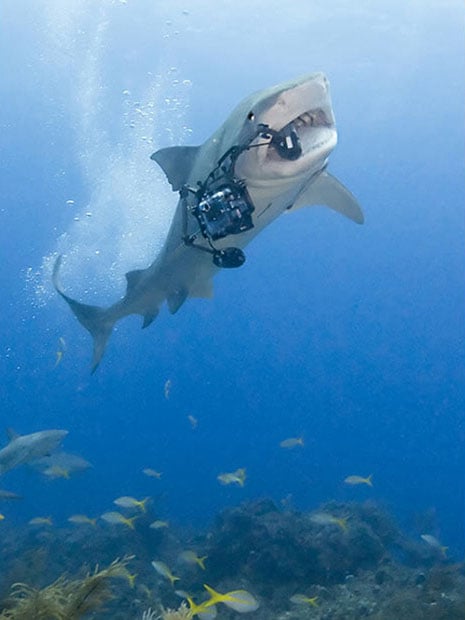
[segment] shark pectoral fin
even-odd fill
[[[189,294],[190,297],[201,298],[205,298],[209,299],[213,298],[214,291],[213,288],[213,283],[211,279],[207,279],[200,282],[195,283],[190,289]]]
[[[58,279],[59,271],[61,265],[62,257],[60,254],[57,259],[54,266],[52,280],[55,288],[57,292],[67,303],[80,323],[87,329],[93,338],[93,356],[91,372],[94,373],[98,366],[104,353],[107,341],[112,332],[115,320],[108,317],[108,311],[97,306],[88,305],[80,303],[66,295],[61,289]]]
[[[360,206],[355,198],[347,188],[334,177],[326,172],[322,172],[311,184],[300,193],[290,210],[306,206],[317,205],[324,205],[338,212],[359,224],[364,223],[364,216]]]
[[[186,288],[181,288],[170,293],[167,297],[167,302],[169,310],[171,314],[175,314],[184,303],[188,296],[188,292]]]
[[[186,183],[192,169],[200,147],[181,147],[177,146],[160,149],[151,155],[151,159],[158,163],[166,175],[174,191],[178,191]]]
[[[146,313],[143,318],[142,330],[148,327],[149,327],[158,315],[158,309],[154,312]]]

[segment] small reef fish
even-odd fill
[[[59,466],[60,465],[53,465],[45,469],[41,472],[48,477],[54,479],[59,478],[70,479],[70,474],[69,470]]]
[[[239,486],[243,487],[245,483],[246,477],[246,468],[240,468],[235,471],[228,473],[223,473],[217,476],[218,481],[223,485],[236,484]]]
[[[160,561],[155,561],[154,559],[151,563],[156,572],[161,576],[170,581],[170,582],[173,587],[175,582],[180,580],[180,578],[174,575],[169,568],[164,562]]]
[[[0,513],[0,521],[3,521],[5,519],[5,515],[4,515]]]
[[[180,553],[178,557],[179,560],[187,564],[199,566],[202,570],[205,570],[205,561],[208,556],[199,557],[195,552],[190,550],[187,550]]]
[[[30,519],[28,523],[31,525],[45,525],[52,526],[53,522],[51,517],[37,517]]]
[[[172,383],[170,379],[169,379],[165,382],[164,387],[164,396],[167,401],[169,398],[172,386]]]
[[[368,486],[373,487],[372,478],[372,474],[368,475],[370,476],[364,477],[357,475],[351,475],[347,477],[344,479],[344,483],[350,485],[362,485],[364,484]]]
[[[0,500],[15,500],[22,499],[22,496],[12,492],[4,490],[0,490]]]
[[[116,499],[113,503],[119,507],[128,508],[136,508],[140,510],[144,513],[146,513],[146,505],[150,497],[147,497],[142,500],[137,500],[136,498],[129,496],[123,496]]]
[[[118,512],[114,511],[110,511],[102,514],[100,518],[105,521],[111,524],[119,524],[127,526],[131,529],[135,529],[134,522],[137,518],[136,516],[130,518],[126,518],[125,516]]]
[[[318,603],[316,602],[319,596],[309,597],[303,594],[295,594],[289,598],[290,601],[295,604],[303,605],[308,604],[314,607],[318,607]]]
[[[198,425],[198,420],[192,415],[188,415],[187,418],[190,424],[192,429],[196,429]]]
[[[137,573],[132,574],[126,569],[125,568],[122,574],[122,575],[128,582],[130,588],[133,589],[135,586],[135,581],[138,575]]]
[[[425,542],[432,548],[440,552],[443,557],[446,557],[446,553],[448,549],[448,547],[447,546],[443,546],[439,540],[435,537],[432,535],[426,534],[422,534],[421,539]]]
[[[179,591],[178,591],[188,602],[189,607],[188,611],[190,616],[198,616],[202,620],[214,620],[217,615],[217,609],[215,605],[208,605],[208,601],[197,605],[189,594]]]
[[[347,531],[347,518],[339,518],[329,513],[325,512],[318,512],[310,514],[310,521],[316,524],[325,526],[330,525],[336,525],[340,527],[343,531]]]
[[[66,343],[63,337],[59,337],[59,347],[56,352],[56,359],[54,367],[55,368],[61,363],[64,353],[66,350]]]
[[[219,593],[205,583],[204,587],[211,598],[200,606],[207,607],[221,603],[239,613],[246,613],[254,611],[258,609],[259,603],[252,594],[245,590],[236,590],[225,593]]]
[[[162,476],[162,472],[157,471],[151,468],[144,468],[142,471],[143,473],[149,477],[154,477],[152,478],[160,479]]]
[[[97,519],[95,518],[91,518],[86,515],[82,514],[77,514],[73,515],[68,518],[68,522],[75,524],[82,525],[86,524],[89,525],[96,526]]]
[[[159,529],[168,528],[169,526],[169,522],[167,521],[160,520],[156,520],[150,524],[149,527],[152,529]]]
[[[281,444],[279,444],[281,448],[290,449],[297,447],[304,447],[304,441],[303,437],[294,437],[283,440],[279,443]]]
[[[217,615],[217,609],[215,605],[208,605],[208,601],[197,605],[189,594],[181,591],[177,591],[180,595],[188,601],[189,608],[188,610],[190,617],[197,616],[202,620],[214,620]]]

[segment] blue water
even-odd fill
[[[434,532],[457,558],[464,551],[465,391],[465,223],[463,6],[458,1],[396,2],[297,2],[283,15],[280,2],[131,2],[76,0],[66,11],[50,1],[6,3],[0,28],[1,169],[0,242],[3,257],[0,367],[2,404],[1,425],[26,433],[53,427],[70,430],[63,447],[91,461],[93,468],[68,480],[47,480],[26,466],[5,474],[0,486],[24,495],[23,502],[0,506],[8,522],[21,524],[36,516],[51,515],[59,525],[74,513],[102,514],[119,495],[153,496],[156,517],[204,526],[224,507],[267,496],[309,510],[328,500],[380,500],[415,537],[416,516],[434,512]],[[280,218],[248,247],[245,267],[216,276],[214,300],[189,300],[175,317],[164,310],[150,329],[141,331],[139,316],[120,322],[97,374],[90,376],[91,340],[50,287],[50,259],[59,251],[68,255],[65,289],[87,303],[112,303],[124,292],[124,272],[150,264],[164,239],[176,198],[148,155],[156,148],[177,144],[197,144],[208,138],[244,95],[316,69],[325,71],[330,80],[340,140],[328,167],[357,197],[367,218],[362,228],[319,206]],[[248,477],[245,488],[219,486],[216,475],[246,466]],[[349,474],[373,475],[374,489],[345,487],[343,480]],[[279,447],[280,440],[303,434],[306,448],[287,451]],[[140,471],[147,466],[164,472],[160,481],[148,478]],[[55,367],[60,337],[67,343],[62,361]],[[164,396],[165,381],[173,383],[168,400]],[[198,427],[192,430],[187,415],[198,418]]]

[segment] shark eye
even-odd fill
[[[255,117],[254,113],[252,112],[254,111],[250,111],[247,116],[248,120],[253,121]]]

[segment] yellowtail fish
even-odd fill
[[[64,353],[66,350],[66,343],[63,337],[59,337],[59,347],[56,352],[56,360],[54,368],[55,368],[61,363]]]
[[[239,486],[243,487],[245,483],[246,477],[246,468],[240,468],[235,471],[228,473],[223,473],[217,476],[218,481],[223,485],[236,484]]]
[[[151,468],[146,468],[142,470],[143,473],[149,477],[154,477],[152,478],[160,479],[162,476],[162,472],[157,471]]]
[[[336,525],[340,527],[343,531],[347,531],[347,522],[348,518],[339,518],[329,513],[325,512],[318,512],[310,514],[310,521],[316,524],[325,526],[332,525]]]
[[[149,527],[152,529],[159,529],[168,528],[169,526],[169,522],[167,521],[160,520],[156,520],[150,524]]]
[[[170,582],[173,587],[175,582],[180,580],[180,578],[174,575],[169,568],[164,562],[160,561],[152,561],[151,563],[156,572],[161,576],[170,581]]]
[[[187,550],[180,553],[178,557],[179,560],[187,564],[199,566],[202,570],[205,570],[205,561],[208,557],[206,556],[199,557],[195,552],[190,550]]]
[[[188,415],[187,418],[191,425],[192,429],[196,429],[198,425],[198,420],[192,415]]]
[[[135,574],[132,574],[126,569],[123,574],[123,576],[127,579],[129,586],[129,587],[133,589],[135,586],[135,581],[138,574],[134,573]]]
[[[70,472],[69,470],[58,465],[53,465],[44,469],[42,473],[48,477],[54,479],[59,478],[70,479]]]
[[[344,483],[350,485],[362,485],[364,484],[371,487],[373,486],[372,479],[372,475],[371,473],[368,477],[364,477],[357,475],[351,475],[347,477],[344,479]]]
[[[184,593],[189,605],[189,612],[191,616],[198,616],[202,620],[214,620],[217,615],[217,609],[215,605],[208,605],[208,601],[197,605],[190,596],[186,593]]]
[[[435,537],[432,535],[426,534],[422,534],[421,536],[422,540],[428,544],[431,547],[436,550],[440,552],[443,557],[446,557],[446,553],[448,549],[448,547],[447,546],[443,546],[439,540]]]
[[[69,517],[68,520],[71,523],[81,525],[87,524],[88,525],[96,526],[97,519],[95,518],[91,518],[86,515],[82,514],[77,514]]]
[[[172,383],[170,379],[169,379],[165,382],[164,387],[164,393],[165,399],[169,399],[170,394],[172,386]]]
[[[15,493],[5,490],[0,490],[0,500],[15,500],[22,499],[22,496],[19,495]]]
[[[281,448],[291,449],[297,447],[304,447],[304,441],[303,437],[292,437],[294,438],[289,438],[282,441],[279,444]]]
[[[289,599],[292,603],[301,605],[308,604],[314,607],[318,607],[318,603],[316,602],[319,596],[309,597],[303,594],[294,594],[294,595],[289,598],[291,599]]]
[[[201,604],[205,607],[222,603],[239,613],[246,613],[254,611],[258,609],[259,603],[252,594],[245,590],[236,590],[225,593],[219,593],[205,583],[204,587],[210,596],[209,600]]]
[[[138,591],[144,596],[149,599],[153,598],[153,594],[150,588],[145,584],[140,584],[138,588]]]
[[[45,525],[52,526],[53,524],[52,518],[50,516],[48,517],[36,517],[31,519],[28,523],[31,525]]]
[[[131,518],[127,518],[119,512],[113,511],[102,514],[100,518],[105,521],[111,524],[120,525],[125,525],[131,529],[135,529],[134,522],[137,518],[137,515]]]
[[[116,499],[113,503],[119,507],[128,508],[137,508],[144,513],[146,512],[146,505],[150,497],[147,497],[142,500],[137,500],[136,498],[129,496],[123,496]]]

